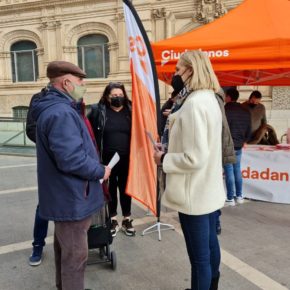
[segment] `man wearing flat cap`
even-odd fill
[[[54,238],[55,263],[56,267],[56,283],[57,289],[68,290],[84,290],[84,273],[88,254],[87,231],[91,223],[91,216],[103,207],[104,197],[100,179],[107,179],[110,174],[110,168],[101,164],[89,129],[86,125],[81,107],[77,101],[82,98],[86,90],[83,79],[87,76],[80,68],[71,63],[63,61],[52,61],[47,68],[47,76],[51,82],[46,95],[32,103],[31,112],[36,124],[37,170],[38,177],[39,213],[41,218],[54,221],[55,225]]]

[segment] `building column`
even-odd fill
[[[37,50],[36,48],[36,52],[38,60],[39,77],[39,80],[46,80],[46,71],[43,64],[44,64],[44,49],[42,48],[38,48]]]
[[[268,122],[273,126],[276,131],[279,141],[281,140],[281,136],[285,133],[290,126],[290,87],[284,86],[277,86],[272,88],[272,106],[271,111],[268,112]]]
[[[12,77],[11,60],[11,56],[10,52],[1,52],[0,55],[0,65],[2,69],[3,75],[0,75],[0,84],[4,84],[11,83],[12,81]]]
[[[119,47],[118,42],[114,42],[112,43],[108,43],[109,56],[110,62],[109,60],[110,65],[109,76],[107,77],[115,77],[118,75],[119,71],[119,62],[114,60],[118,60],[118,49]]]
[[[69,62],[77,64],[78,63],[77,54],[77,47],[75,46],[64,46],[62,50],[63,54],[63,55],[62,59]]]
[[[54,18],[50,19],[48,18],[47,20],[42,22],[40,28],[40,29],[42,33],[42,37],[45,53],[43,56],[42,60],[42,64],[43,66],[42,70],[45,71],[47,66],[49,62],[56,60],[61,59],[61,45],[60,32],[61,22],[59,21],[55,21],[55,19]]]
[[[284,86],[275,86],[277,87],[273,87],[272,94],[272,109],[275,110],[290,110],[290,87]]]
[[[124,16],[123,10],[119,10],[121,11],[116,14],[115,20],[117,31],[117,37],[119,41],[119,46],[115,49],[118,49],[118,54],[116,50],[116,58],[117,62],[116,63],[117,67],[117,71],[120,75],[124,74],[128,74],[128,72],[130,72],[129,64],[128,43],[128,37],[126,29],[125,21]],[[113,74],[116,71],[112,71]]]
[[[153,9],[152,11],[153,27],[154,32],[153,33],[154,41],[157,41],[165,39],[168,37],[167,32],[168,34],[168,29],[166,28],[170,26],[171,22],[171,19],[169,20],[169,17],[165,17],[168,16],[165,8],[159,8],[157,9]],[[164,103],[168,98],[169,92],[171,88],[168,86],[163,82],[159,81],[159,87],[160,97],[161,103]],[[167,25],[169,21],[169,25]]]
[[[152,14],[153,19],[155,28],[154,36],[154,40],[157,41],[165,39],[167,37],[166,34],[166,12],[165,8],[161,8],[159,9],[153,9]]]

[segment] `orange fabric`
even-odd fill
[[[153,147],[144,131],[151,132],[152,136],[157,140],[157,126],[156,107],[154,102],[147,89],[134,71],[131,59],[132,85],[132,126],[130,152],[130,160],[129,173],[126,190],[127,194],[131,196],[142,203],[152,211],[157,216],[156,202],[157,182],[157,169],[153,159],[153,154],[154,152]]]
[[[290,0],[245,0],[244,2],[224,16],[211,23],[190,32],[172,38],[157,42],[152,44],[153,51],[157,68],[158,77],[164,81],[169,82],[174,71],[179,53],[189,50],[201,49],[208,52],[215,71],[220,81],[221,85],[290,85]]]

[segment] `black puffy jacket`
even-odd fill
[[[31,109],[32,106],[31,106],[34,101],[41,98],[46,95],[47,91],[48,91],[47,87],[44,87],[41,91],[33,95],[30,101],[29,107],[27,115],[26,124],[26,134],[29,139],[33,142],[36,143],[36,122],[32,116]]]
[[[91,110],[87,116],[88,120],[89,120],[93,130],[97,145],[101,155],[102,157],[103,147],[103,136],[106,120],[106,109],[107,109],[105,104],[99,102],[98,104],[94,104],[91,106]],[[127,105],[129,110],[130,114],[128,117],[131,121],[131,117],[132,111],[131,102]]]

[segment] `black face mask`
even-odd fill
[[[111,106],[118,108],[124,105],[125,99],[124,101],[124,97],[112,97],[111,100]]]
[[[258,104],[250,103],[249,102],[249,106],[252,108],[256,107],[257,105]]]
[[[173,87],[174,91],[175,94],[176,92],[176,96],[184,87],[184,83],[181,76],[179,75],[175,75],[172,77],[171,86]]]

